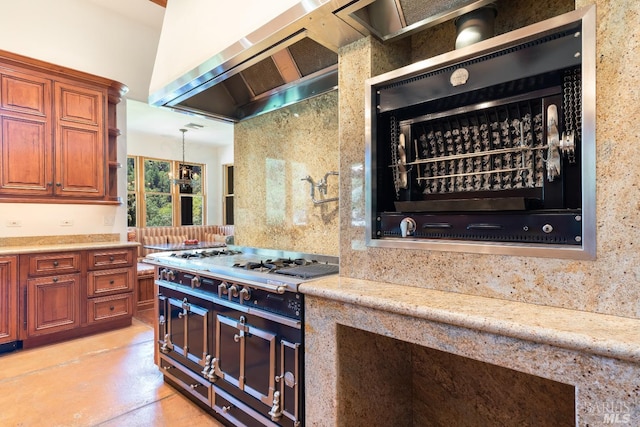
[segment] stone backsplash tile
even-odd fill
[[[235,206],[235,244],[239,245],[314,253],[336,256],[338,252],[338,206],[336,201],[315,205],[311,197],[311,184],[303,179],[309,175],[316,184],[329,172],[339,172],[338,135],[338,98],[336,90],[328,93],[271,113],[238,123],[234,128],[235,182],[234,190]],[[339,176],[329,175],[326,180],[327,186],[326,196],[317,187],[313,193],[316,200],[339,197]]]
[[[45,245],[68,244],[87,243],[110,242],[118,242],[121,236],[117,233],[110,233],[108,234],[59,235],[43,236],[33,236],[11,237],[0,237],[0,246],[38,246]]]

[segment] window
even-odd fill
[[[144,159],[144,198],[145,226],[173,226],[173,209],[171,189],[171,161]]]
[[[183,184],[179,185],[180,208],[181,218],[181,225],[203,225],[203,217],[202,213],[203,207],[202,184],[202,165],[186,164],[180,163],[178,168],[181,176],[191,176],[191,185]]]
[[[204,172],[204,165],[134,156],[129,156],[127,160],[128,172],[127,194],[128,212],[128,227],[155,226],[192,225],[204,225],[204,217],[205,195],[203,190]],[[192,176],[191,184],[175,182],[174,177],[184,177]]]
[[[224,225],[234,225],[234,169],[233,165],[223,165],[224,173],[224,192],[223,209]]]
[[[128,220],[127,222],[129,227],[137,227],[137,213],[139,209],[137,205],[137,197],[138,193],[137,184],[137,163],[138,157],[127,157],[127,204]]]

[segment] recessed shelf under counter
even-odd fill
[[[418,425],[424,420],[447,419],[455,423],[455,417],[461,415],[461,405],[476,401],[475,409],[481,422],[502,423],[512,415],[528,416],[562,411],[564,421],[554,425],[598,425],[616,419],[636,425],[640,420],[640,387],[636,384],[640,374],[640,320],[568,309],[342,277],[307,282],[299,288],[305,296],[305,344],[307,359],[306,390],[314,390],[314,398],[306,400],[307,420],[333,414],[323,425],[346,425],[365,416],[371,421]],[[556,402],[561,402],[559,408],[548,409]],[[546,419],[538,422],[558,422]]]

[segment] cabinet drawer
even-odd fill
[[[90,297],[110,294],[120,292],[128,292],[134,289],[134,273],[132,268],[122,268],[120,269],[116,269],[100,271],[94,271],[88,272],[88,296]]]
[[[33,255],[29,256],[29,275],[51,275],[76,272],[80,270],[80,253],[74,253],[64,253],[40,255]]]
[[[134,249],[130,248],[125,249],[119,249],[97,250],[88,251],[88,269],[92,269],[122,267],[133,265],[134,255]]]
[[[131,316],[133,312],[132,293],[93,298],[88,300],[88,309],[87,314],[89,323],[93,323],[123,317]]]

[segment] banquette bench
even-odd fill
[[[145,255],[158,250],[148,249],[143,246],[150,244],[169,243],[181,243],[188,239],[195,239],[199,241],[231,243],[234,231],[234,225],[206,225],[202,226],[171,226],[149,227],[129,227],[128,232],[128,241],[134,241],[139,243],[138,249],[137,278],[136,311],[153,307],[154,299],[153,285],[154,277],[154,266],[143,262]]]

